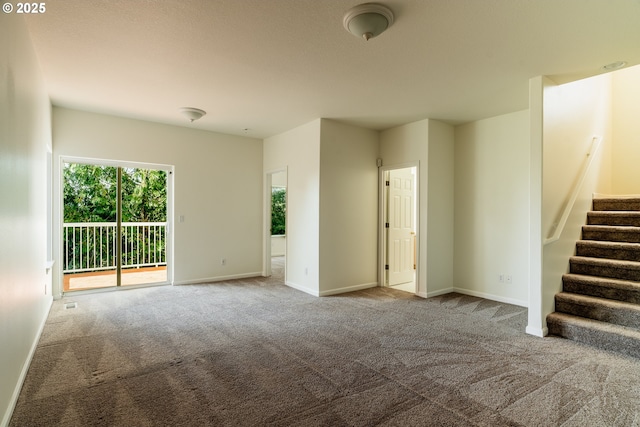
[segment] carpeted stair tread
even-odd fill
[[[640,281],[640,262],[596,258],[588,257],[574,256],[570,258],[570,273],[626,280],[635,281]]]
[[[582,226],[582,239],[576,242],[575,255],[569,259],[569,273],[562,276],[563,291],[555,296],[555,312],[547,316],[549,333],[594,346],[640,358],[640,196],[611,196],[593,199],[593,210],[587,213],[587,225]]]
[[[595,347],[610,351],[616,352],[630,356],[640,358],[640,331],[635,329],[584,318],[563,313],[553,312],[546,317],[548,329],[550,334],[566,338]]]
[[[592,225],[626,226],[633,226],[640,227],[640,212],[634,211],[591,211],[587,213],[587,224]]]
[[[608,299],[565,292],[562,292],[555,295],[555,306],[557,312],[564,313],[633,328],[640,329],[640,305],[631,303],[611,300]]]
[[[570,293],[587,295],[614,300],[640,304],[640,282],[617,279],[569,273],[563,276],[563,290]]]
[[[586,240],[581,240],[576,243],[576,255],[580,256],[633,261],[640,262],[640,243],[617,242]]]
[[[640,243],[640,227],[620,226],[592,225],[586,225],[582,227],[582,239],[585,240],[612,241],[619,242]]]
[[[603,198],[599,199],[593,199],[593,211],[640,211],[640,198]]]

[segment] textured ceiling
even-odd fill
[[[528,107],[528,79],[547,74],[560,83],[600,73],[602,65],[623,59],[631,65],[640,64],[640,0],[381,0],[395,12],[395,23],[386,33],[367,42],[346,32],[341,24],[345,11],[361,2],[350,0],[47,0],[45,14],[25,16],[54,105],[261,138],[283,132],[319,117],[332,118],[374,129],[382,129],[429,117],[457,124],[523,109]],[[191,125],[177,112],[183,105],[205,109],[209,114]]]

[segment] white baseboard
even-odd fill
[[[318,297],[320,296],[317,290],[314,290],[290,281],[286,281],[285,284],[290,287],[295,289],[306,293],[313,296]]]
[[[454,287],[452,291],[463,294],[482,298],[490,300],[519,306],[523,307],[528,308],[528,302],[526,301],[505,297],[495,295],[466,289]]]
[[[174,281],[173,284],[176,285],[184,285],[199,284],[215,282],[230,280],[248,278],[259,277],[263,276],[263,272],[251,272],[253,273],[248,273],[233,275],[223,276],[219,276],[207,278],[186,280],[182,281]]]
[[[360,290],[378,287],[378,283],[376,282],[369,283],[363,284],[340,288],[324,291],[320,292],[314,289],[310,289],[307,287],[297,284],[293,282],[287,281],[285,284],[288,286],[306,293],[317,297],[321,297],[340,294],[345,293],[352,292]]]
[[[544,337],[548,335],[548,328],[544,327],[545,328],[536,328],[529,326],[527,326],[525,330],[526,333],[532,335],[539,337]]]
[[[430,298],[450,293],[455,292],[462,294],[467,295],[483,298],[489,300],[511,304],[520,306],[524,307],[528,307],[528,302],[511,298],[507,298],[482,292],[474,291],[466,289],[454,287],[450,287],[443,289],[439,290],[425,293],[426,292],[416,292],[416,295],[423,298]]]
[[[357,291],[371,288],[378,287],[378,282],[368,283],[364,284],[356,285],[319,292],[319,296],[328,296]]]
[[[431,292],[423,293],[422,292],[416,295],[426,298],[429,298],[438,296],[450,293],[455,292],[455,289],[452,287],[440,290]]]
[[[14,411],[23,385],[40,338],[44,328],[53,302],[53,298],[48,298],[48,304],[44,313],[41,323],[35,336],[28,354],[19,376],[17,384],[16,384],[7,409],[0,423],[0,426],[4,427],[8,426]]]

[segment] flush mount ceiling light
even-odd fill
[[[199,119],[205,115],[206,113],[205,111],[197,108],[189,107],[183,107],[179,109],[180,113],[185,117],[191,122],[192,122]]]
[[[603,66],[602,68],[607,71],[612,71],[620,69],[626,66],[627,63],[624,61],[617,61]]]
[[[392,11],[388,8],[382,5],[374,3],[366,3],[354,7],[347,11],[343,19],[343,24],[346,30],[358,37],[368,40],[379,35],[392,25],[394,18]]]

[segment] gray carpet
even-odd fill
[[[277,278],[241,280],[201,285],[149,288],[71,297],[54,303],[18,402],[10,426],[374,426],[640,426],[640,360],[598,350],[561,338],[541,339],[524,334],[527,312],[523,308],[453,293],[426,300],[401,291],[379,288],[319,299],[284,286]],[[76,309],[64,309],[63,304],[71,300],[79,303]]]

